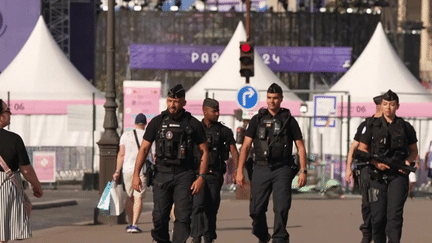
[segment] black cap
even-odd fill
[[[399,104],[399,99],[397,94],[390,90],[387,91],[387,92],[382,95],[382,99],[388,101],[396,101],[397,104]]]
[[[282,97],[282,89],[278,84],[274,83],[272,83],[269,87],[267,91],[267,93],[277,93],[281,95]]]
[[[380,105],[382,101],[383,95],[380,95],[375,97],[374,96],[373,100],[376,105]]]
[[[204,106],[210,107],[214,109],[219,110],[219,102],[217,100],[209,98],[206,98],[205,100],[204,98],[203,105]]]
[[[140,113],[136,116],[135,121],[135,123],[138,124],[147,124],[146,116],[142,113]]]
[[[185,90],[182,86],[181,84],[178,84],[172,88],[168,91],[168,97],[175,98],[181,98],[185,97]]]

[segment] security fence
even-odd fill
[[[93,154],[92,147],[76,146],[78,147],[69,147],[44,146],[40,147],[26,147],[31,162],[34,164],[34,152],[44,151],[51,152],[55,152],[55,175],[56,181],[82,181],[83,179],[84,173],[92,172],[92,164]]]

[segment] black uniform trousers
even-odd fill
[[[252,224],[253,228],[252,233],[262,241],[266,242],[268,235],[268,228],[266,216],[270,195],[273,191],[273,210],[275,215],[274,218],[274,233],[272,237],[274,243],[284,243],[289,242],[289,235],[286,228],[288,217],[288,213],[291,206],[291,185],[294,177],[298,170],[293,169],[288,165],[284,165],[280,167],[273,169],[266,165],[254,165],[253,176],[251,183],[250,216],[253,220]]]
[[[403,210],[408,194],[408,190],[409,184],[408,175],[403,175],[398,172],[395,174],[390,176],[385,180],[377,180],[372,179],[370,182],[370,190],[378,189],[378,193],[377,198],[369,197],[371,213],[371,219],[373,234],[372,233],[374,243],[386,243],[386,235],[388,239],[388,243],[399,243],[402,235],[403,214]]]
[[[216,228],[217,215],[220,204],[221,198],[220,194],[222,185],[224,181],[222,172],[217,172],[207,173],[204,185],[204,190],[199,194],[193,195],[193,205],[191,231],[191,237],[196,238],[203,237],[209,240],[217,239]]]
[[[361,242],[362,243],[370,243],[372,240],[372,231],[371,216],[371,212],[369,203],[368,198],[368,191],[370,183],[370,181],[369,166],[364,166],[364,167],[360,169],[359,182],[359,187],[362,197],[361,211],[362,213],[363,222],[360,226],[360,231],[362,231],[363,238]]]
[[[177,173],[172,173],[156,172],[153,187],[153,195],[154,207],[152,215],[153,219],[154,229],[152,229],[151,234],[154,240],[159,243],[170,243],[169,228],[170,214],[173,203],[175,204],[174,215],[175,215],[174,228],[172,243],[185,243],[189,237],[190,231],[190,220],[192,209],[192,202],[191,187],[196,177],[194,170],[188,170]]]

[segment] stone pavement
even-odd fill
[[[291,236],[291,242],[300,243],[318,242],[323,243],[345,243],[360,242],[361,234],[358,228],[361,222],[360,207],[360,197],[347,197],[340,199],[326,199],[317,195],[295,195],[290,212],[287,228]],[[78,243],[97,242],[107,243],[112,242],[152,242],[150,231],[152,227],[150,212],[145,212],[141,217],[139,226],[144,232],[139,234],[131,234],[125,233],[125,225],[94,225],[76,224],[72,226],[64,226],[34,231],[32,237],[24,242],[43,243],[65,243],[74,242]],[[248,215],[249,202],[245,200],[236,200],[231,198],[222,201],[218,220],[217,232],[218,236],[217,242],[239,242],[246,243],[259,241],[251,233],[251,220]],[[402,242],[419,243],[432,242],[432,232],[430,228],[432,224],[432,201],[428,199],[408,199],[405,208]],[[268,212],[268,222],[272,227],[273,221],[271,201]]]

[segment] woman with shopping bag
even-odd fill
[[[23,141],[20,136],[3,128],[10,124],[11,111],[5,102],[0,99],[0,189],[0,242],[4,243],[10,240],[19,240],[26,239],[31,237],[31,231],[29,221],[31,206],[23,190],[20,172],[24,177],[32,186],[34,196],[40,198],[43,194],[42,188],[34,170],[30,163]]]

